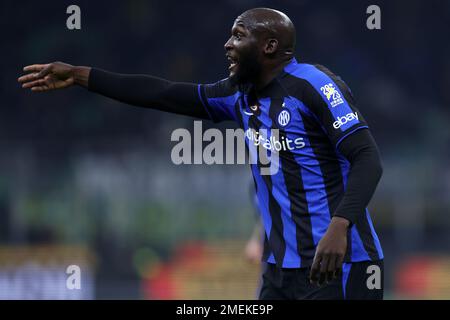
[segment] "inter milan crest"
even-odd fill
[[[283,127],[285,127],[289,124],[291,117],[291,115],[288,109],[284,109],[279,113],[278,118],[278,124]]]

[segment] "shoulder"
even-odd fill
[[[311,86],[319,90],[321,86],[339,79],[341,79],[333,73],[327,68],[322,65],[318,64],[299,63],[286,69],[286,76],[285,78],[288,86],[294,88],[304,86]]]
[[[298,63],[298,64],[287,70],[285,79],[286,85],[289,91],[294,93],[303,97],[311,95],[317,97],[321,96],[322,99],[329,100],[331,96],[336,96],[336,94],[341,94],[353,100],[351,91],[347,85],[342,79],[341,77],[335,74],[326,67],[319,64]]]

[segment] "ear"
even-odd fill
[[[278,49],[278,40],[273,38],[269,39],[268,39],[265,45],[264,49],[264,53],[267,54],[274,54]]]

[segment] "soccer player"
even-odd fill
[[[377,147],[362,114],[356,107],[351,91],[343,81],[321,65],[313,65],[297,61],[294,56],[296,35],[294,25],[283,12],[265,8],[255,8],[242,13],[234,22],[229,40],[225,43],[226,56],[229,61],[229,77],[213,84],[200,84],[173,82],[152,76],[119,74],[89,67],[74,66],[59,62],[26,66],[23,71],[30,73],[18,78],[23,87],[40,92],[77,85],[102,95],[133,105],[216,121],[235,120],[245,131],[254,133],[246,136],[246,146],[251,151],[263,145],[272,154],[278,154],[278,171],[272,175],[261,174],[262,160],[259,152],[257,163],[251,165],[260,210],[265,230],[265,245],[263,259],[267,264],[259,299],[382,299],[383,253],[372,223],[367,207],[383,172]],[[369,276],[382,277],[369,286]]]

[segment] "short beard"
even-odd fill
[[[260,76],[262,68],[258,60],[258,54],[254,51],[250,51],[247,55],[243,55],[239,61],[239,65],[238,72],[231,77],[230,76],[230,80],[236,85],[247,84],[252,82]]]

